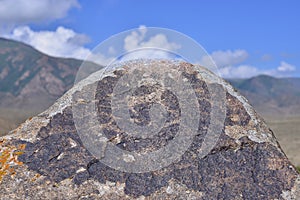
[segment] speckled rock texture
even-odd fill
[[[113,89],[118,81],[127,71],[130,66],[130,62],[118,68],[106,71],[100,81],[96,78],[98,73],[103,74],[103,70],[90,76],[89,80],[84,80],[77,84],[46,111],[28,120],[7,136],[0,138],[0,200],[23,199],[129,199],[213,199],[286,199],[300,199],[300,176],[284,154],[272,132],[243,97],[226,82],[201,66],[196,67],[188,63],[158,60],[148,60],[146,61],[135,61],[135,64],[164,65],[168,67],[175,65],[182,70],[182,75],[188,80],[195,92],[198,101],[200,114],[198,131],[186,152],[175,162],[158,170],[142,173],[132,173],[119,171],[104,164],[86,149],[77,131],[74,123],[72,105],[72,96],[85,91],[92,85],[96,86],[95,102],[99,127],[111,143],[123,150],[143,153],[160,149],[166,145],[176,137],[180,121],[181,110],[176,95],[170,91],[161,89],[158,85],[141,85],[134,90],[130,108],[130,115],[133,121],[141,126],[149,124],[151,120],[149,116],[149,109],[154,102],[160,104],[166,108],[167,114],[167,121],[159,133],[150,138],[135,138],[120,129],[112,116],[111,103]],[[197,156],[210,122],[210,112],[213,105],[210,99],[211,95],[208,89],[209,84],[216,84],[224,88],[225,92],[226,117],[217,142],[206,156],[202,157]],[[76,104],[86,104],[83,99]]]

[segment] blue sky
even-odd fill
[[[294,0],[287,1],[281,0],[267,0],[263,1],[253,0],[240,1],[236,0],[162,0],[77,0],[68,0],[64,1],[58,0],[0,0],[0,36],[25,42],[50,55],[66,57],[74,57],[84,59],[96,45],[114,34],[143,25],[147,27],[162,27],[176,30],[185,34],[194,39],[204,47],[212,57],[220,68],[224,77],[250,77],[262,73],[277,76],[300,76],[300,1]]]

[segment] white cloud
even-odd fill
[[[118,51],[113,46],[108,47],[106,54],[96,53],[85,47],[84,45],[90,41],[86,35],[78,33],[71,29],[60,26],[54,31],[34,31],[28,26],[18,26],[11,31],[10,34],[4,35],[5,37],[26,43],[32,46],[42,52],[52,56],[63,57],[71,57],[79,59],[88,59],[105,66],[113,60],[112,55],[115,55]],[[219,68],[220,75],[225,78],[247,78],[261,74],[266,74],[279,77],[288,76],[297,68],[283,60],[278,67],[267,70],[263,70],[257,67],[242,63],[248,58],[248,53],[244,50],[227,50],[225,51],[214,51],[211,56]],[[128,35],[124,37],[124,50],[129,51],[136,49],[144,49],[139,51],[135,51],[125,56],[122,60],[126,60],[140,58],[169,58],[167,53],[163,51],[159,51],[147,48],[148,47],[153,47],[166,49],[171,51],[180,48],[180,45],[174,42],[170,42],[166,35],[159,33],[150,37],[147,37],[147,27],[141,26],[137,31],[133,31]],[[208,55],[201,64],[204,66],[205,59],[211,59]]]
[[[113,55],[117,53],[116,49],[112,46],[111,45],[108,49],[108,53],[112,55]]]
[[[135,49],[139,47],[141,42],[144,40],[145,35],[147,31],[147,28],[144,26],[140,26],[138,30],[139,31],[135,31],[131,32],[131,34],[126,37],[125,36],[124,43],[124,49],[127,51],[131,51],[129,50]]]
[[[11,34],[5,36],[5,37],[26,43],[32,46],[38,50],[51,56],[75,58],[85,60],[83,59],[88,59],[102,65],[108,64],[112,59],[103,55],[99,53],[94,53],[89,49],[83,46],[91,40],[86,35],[77,33],[73,30],[60,26],[54,31],[33,31],[30,27],[26,26],[22,26],[14,29]]]
[[[139,49],[139,50],[125,56],[122,60],[127,60],[141,58],[168,58],[172,55],[166,51],[174,51],[182,47],[178,44],[174,42],[170,42],[165,34],[159,33],[156,34],[148,38],[147,35],[147,27],[143,26],[140,26],[137,31],[132,31],[129,35],[125,37],[124,42],[124,50],[130,52],[134,50]],[[162,50],[157,50],[159,49],[164,49]],[[150,48],[155,48],[155,51],[154,49]]]
[[[242,63],[243,62],[248,58],[248,54],[247,51],[239,49],[234,51],[230,50],[222,51],[220,50],[212,52],[209,56],[204,56],[201,62],[199,63],[205,66],[206,65],[211,65],[211,59],[214,61],[217,66],[217,67],[221,68],[230,66]]]
[[[107,51],[100,49],[101,54],[95,53],[88,58],[98,62],[100,61],[107,64],[114,60],[113,54],[115,57],[121,56],[117,54],[122,54],[122,57],[118,61],[123,61],[135,59],[146,58],[172,58],[175,56],[167,51],[174,51],[182,47],[179,44],[169,41],[168,37],[164,34],[159,32],[154,35],[151,31],[150,35],[146,26],[141,25],[137,30],[131,32],[123,38],[123,45],[120,46],[124,48],[119,50],[112,46],[108,47]],[[99,48],[95,51],[99,52]],[[115,46],[119,46],[118,44]]]
[[[89,57],[88,55],[87,60],[92,61],[101,65],[104,66],[108,65],[108,64],[114,60],[114,57],[109,57],[100,53],[94,53],[90,52]]]
[[[214,71],[224,78],[248,78],[262,74],[264,74],[277,77],[281,77],[290,76],[292,72],[296,70],[296,67],[283,61],[279,64],[281,65],[276,68],[268,69],[263,69],[247,64],[243,64],[247,59],[249,54],[244,50],[230,50],[222,51],[221,50],[212,52],[209,56],[204,56],[199,64],[207,67],[211,67],[213,61],[217,65],[218,71]],[[266,54],[261,58],[264,60],[269,60],[273,58],[270,55]]]
[[[283,61],[281,61],[281,65],[279,67],[270,69],[260,69],[256,67],[248,65],[230,66],[225,67],[219,69],[220,75],[224,78],[248,78],[262,74],[268,75],[276,77],[287,77],[292,75],[291,73],[296,70],[296,67],[287,63]]]
[[[65,57],[72,57],[80,59],[83,59],[91,53],[89,49],[85,48],[83,45],[89,41],[88,37],[82,34],[79,34],[70,29],[65,28],[61,26],[54,31],[33,31],[30,27],[26,26],[22,26],[14,29],[10,35],[6,35],[6,37],[12,39],[24,42],[32,46],[38,50],[52,56]]]
[[[106,52],[102,50],[100,54],[98,50],[94,52],[83,46],[90,41],[86,35],[77,33],[74,30],[66,28],[62,26],[58,27],[55,31],[34,31],[28,26],[18,26],[12,30],[9,34],[4,35],[4,37],[26,43],[32,46],[38,50],[49,55],[59,57],[71,57],[79,59],[89,59],[102,65],[106,65],[113,60],[112,54],[113,55],[118,51],[111,45]],[[124,37],[124,50],[130,51],[137,49],[146,48],[144,49],[127,55],[121,60],[126,60],[140,58],[166,58],[169,54],[163,51],[154,50],[150,50],[146,47],[152,47],[161,48],[169,50],[175,50],[181,47],[174,42],[169,42],[167,36],[159,33],[149,38],[144,37],[147,31],[146,27],[142,26],[137,30]]]
[[[277,67],[277,70],[280,72],[291,72],[296,70],[296,67],[292,65],[287,63],[284,61],[283,61],[279,64],[281,65]]]
[[[70,9],[76,7],[80,7],[79,3],[75,0],[0,0],[0,25],[6,25],[6,26],[10,25],[14,26],[19,25],[23,25],[31,23],[37,23],[41,22],[54,20],[59,19],[65,17]]]
[[[219,69],[220,75],[224,78],[247,78],[255,76],[259,74],[260,74],[264,73],[260,71],[260,70],[253,66],[247,65],[241,65],[236,67],[232,66],[229,66],[222,68]]]
[[[60,26],[54,31],[36,31],[32,30],[29,26],[18,26],[12,30],[9,34],[1,35],[6,38],[16,40],[30,45],[36,49],[48,55],[58,57],[74,58],[83,60],[87,59],[101,65],[105,65],[109,63],[113,58],[109,56],[98,53],[93,52],[89,49],[83,46],[89,42],[90,42],[90,38],[84,34],[76,33],[74,30]],[[108,53],[113,53],[114,49],[110,48]]]
[[[147,41],[142,42],[140,45],[140,47],[152,47],[161,48],[172,51],[172,50],[176,50],[180,48],[180,45],[173,42],[169,42],[167,36],[163,34],[158,34],[152,37]]]

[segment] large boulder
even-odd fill
[[[272,132],[243,97],[226,82],[206,69],[189,63],[161,60],[141,60],[129,62],[97,72],[77,84],[47,110],[39,115],[28,120],[9,135],[1,138],[0,163],[0,199],[172,199],[300,199],[300,176],[285,155]]]

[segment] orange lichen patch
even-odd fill
[[[14,146],[4,145],[5,141],[3,140],[1,141],[0,142],[0,182],[1,182],[4,176],[8,174],[14,175],[15,173],[14,166],[20,165],[24,164],[22,162],[18,161],[18,156],[23,154],[24,153],[23,151],[27,145],[23,144],[16,146]]]
[[[39,174],[35,174],[33,178],[32,177],[31,181],[35,181],[42,175]]]

